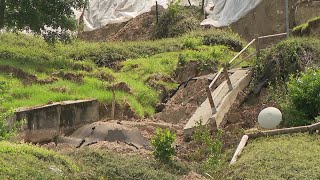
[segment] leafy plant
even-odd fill
[[[195,49],[197,46],[202,45],[202,41],[201,38],[193,37],[187,36],[189,37],[184,38],[183,43],[183,47],[189,49]]]
[[[11,110],[4,113],[0,113],[0,141],[2,140],[6,140],[10,138],[15,135],[21,126],[23,122],[24,121],[14,123],[13,125],[9,125],[7,122],[7,120],[13,116],[13,111]]]
[[[192,134],[192,139],[193,143],[197,146],[197,148],[193,155],[194,159],[196,160],[207,159],[206,163],[211,166],[215,166],[219,163],[222,152],[221,153],[222,148],[222,144],[221,139],[222,135],[222,131],[219,131],[214,134],[214,139],[211,134],[210,129],[208,126],[202,124],[202,120],[201,120],[197,122],[196,127],[196,128],[193,135]]]
[[[299,77],[295,78],[294,76],[290,76],[290,80],[287,85],[288,89],[287,104],[282,105],[286,107],[286,114],[288,114],[286,119],[289,125],[303,125],[311,123],[314,119],[314,118],[320,114],[320,70],[309,69],[305,73],[301,73]]]
[[[173,37],[179,36],[186,33],[199,28],[200,18],[201,18],[200,13],[199,13],[197,8],[194,7],[186,9],[178,4],[182,1],[180,0],[172,0],[171,2],[170,0],[168,7],[160,16],[158,24],[155,27],[153,36],[156,38],[160,38]]]
[[[172,157],[175,153],[175,149],[172,147],[172,143],[175,141],[176,137],[176,135],[172,133],[168,130],[164,130],[160,128],[159,127],[156,131],[156,135],[151,138],[151,144],[155,149],[153,153],[156,159],[162,162],[167,163],[171,161]]]

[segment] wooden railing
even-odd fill
[[[259,37],[258,35],[250,42],[235,56],[227,63],[225,63],[221,69],[218,72],[214,78],[211,82],[207,84],[206,89],[207,96],[212,110],[212,113],[215,114],[217,110],[215,105],[214,100],[221,91],[225,85],[221,85],[216,94],[215,97],[212,97],[211,89],[212,87],[217,81],[222,74],[226,80],[227,85],[228,83],[229,92],[233,90],[233,88],[228,72],[229,68],[233,68],[241,64],[241,63],[250,59],[254,56],[259,56],[261,48],[260,41],[260,39],[270,38],[275,37],[284,36],[288,34],[286,33],[281,33],[279,34],[274,34],[270,35],[262,36]],[[240,61],[238,63],[232,64],[233,63],[254,43],[255,43],[255,47],[256,51],[253,53],[244,58]]]

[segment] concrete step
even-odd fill
[[[249,69],[237,69],[232,71],[233,73],[230,78],[233,88],[230,92],[226,81],[222,82],[212,93],[212,97],[213,97],[217,112],[213,114],[208,98],[204,101],[189,120],[185,126],[184,131],[185,136],[191,135],[197,123],[201,120],[203,125],[213,125],[219,127],[222,121],[224,116],[229,110],[231,106],[234,102],[239,92],[248,86],[251,79],[252,73]]]

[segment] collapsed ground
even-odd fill
[[[293,38],[282,42],[270,50],[263,51],[259,59],[264,68],[257,66],[256,77],[249,88],[241,94],[224,121],[223,132],[224,157],[221,161],[221,168],[228,168],[228,173],[218,169],[211,172],[207,169],[203,170],[197,162],[190,163],[190,152],[194,151],[194,147],[187,143],[183,142],[183,127],[186,121],[205,98],[204,87],[208,80],[193,78],[216,72],[223,62],[230,60],[241,48],[244,43],[239,37],[229,32],[216,30],[192,33],[179,38],[140,42],[112,43],[89,43],[77,41],[67,45],[59,44],[51,47],[39,38],[18,34],[1,34],[0,57],[0,82],[1,92],[0,99],[1,111],[6,111],[12,108],[45,104],[60,100],[97,98],[101,104],[101,117],[108,117],[112,96],[112,89],[116,90],[117,114],[116,119],[124,119],[132,121],[105,121],[105,127],[112,125],[121,130],[134,129],[142,134],[145,139],[149,140],[157,127],[167,128],[177,133],[177,140],[175,144],[177,152],[177,164],[161,165],[153,160],[150,148],[137,148],[135,144],[125,142],[97,142],[82,148],[72,153],[76,149],[74,145],[49,143],[43,146],[60,152],[47,151],[36,147],[14,145],[7,143],[0,144],[8,158],[1,159],[6,166],[0,170],[5,173],[4,178],[12,176],[25,178],[36,172],[27,168],[27,164],[36,163],[35,169],[40,170],[38,176],[44,178],[70,176],[79,178],[83,177],[92,178],[99,174],[101,177],[154,179],[160,176],[166,179],[180,179],[183,175],[187,179],[198,175],[188,172],[195,171],[204,175],[208,172],[216,177],[224,177],[257,178],[254,173],[245,172],[239,173],[242,167],[238,164],[234,171],[226,165],[230,159],[234,147],[238,142],[245,130],[256,128],[256,117],[263,108],[270,106],[282,107],[274,99],[275,94],[266,81],[273,82],[279,79],[286,81],[291,74],[309,67],[319,65],[320,45],[319,40],[312,38]],[[251,152],[259,151],[263,154],[272,152],[277,143],[272,144],[270,149],[261,149],[269,139],[260,139],[249,144],[248,153],[239,164],[248,164],[253,156]],[[311,141],[306,135],[297,135],[272,139],[272,143],[281,140],[286,142],[294,140],[299,141],[306,141],[305,146],[313,145],[317,137]],[[23,154],[18,157],[21,169],[25,169],[22,174],[15,172],[7,159],[18,151]],[[281,178],[292,177],[292,169],[288,169],[288,173],[282,173]],[[261,163],[267,162],[262,155],[254,162]],[[126,158],[125,163],[119,164],[118,159]],[[271,68],[280,62],[280,69]],[[313,172],[309,178],[320,176]],[[115,155],[113,152],[127,154],[122,156]],[[302,147],[292,153],[300,153]],[[260,177],[269,177],[262,172]],[[285,64],[291,61],[292,66]],[[278,151],[286,151],[287,147]],[[317,172],[315,168],[309,171]],[[309,165],[317,161],[310,161]],[[51,173],[44,173],[49,169]],[[280,77],[274,76],[281,73]],[[157,170],[160,165],[161,171]],[[260,94],[256,96],[253,92]],[[277,159],[278,154],[274,154]],[[89,164],[84,166],[79,164]]]

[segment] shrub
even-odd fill
[[[207,159],[206,163],[212,167],[213,166],[217,166],[220,160],[222,147],[221,137],[222,135],[222,131],[218,131],[214,136],[216,137],[214,139],[211,134],[210,129],[208,126],[202,124],[202,120],[201,120],[197,122],[196,129],[193,135],[192,136],[192,140],[193,142],[197,147],[196,151],[193,154],[193,158],[194,156],[195,160]]]
[[[191,49],[195,49],[197,46],[202,45],[201,39],[196,37],[186,37],[185,39],[184,37],[183,44],[183,48]]]
[[[282,84],[287,83],[291,74],[297,74],[302,71],[309,67],[316,66],[314,65],[319,64],[320,52],[320,40],[313,38],[291,38],[281,42],[275,46],[271,49],[262,52],[258,59],[256,63],[256,73],[255,77],[258,84],[267,80],[272,84]]]
[[[291,76],[289,81],[287,85],[288,87],[288,92],[286,100],[282,105],[284,111],[285,121],[286,125],[291,126],[296,126],[309,124],[313,122],[315,117],[319,115],[320,111],[320,70],[315,70],[309,69],[305,73],[301,73],[299,77],[295,78],[294,76]]]
[[[156,38],[161,38],[174,37],[179,36],[186,33],[199,28],[200,19],[201,17],[199,12],[198,7],[191,7],[185,8],[179,5],[179,4],[181,0],[176,0],[178,1],[173,0],[172,2],[171,0],[167,10],[163,10],[165,11],[160,15],[159,21],[156,27],[155,26],[154,35],[152,35]]]
[[[172,157],[175,153],[175,149],[172,147],[172,143],[174,142],[176,138],[175,134],[172,133],[168,130],[163,130],[160,128],[159,127],[156,131],[156,135],[151,139],[151,144],[155,149],[153,153],[156,159],[162,162],[166,163],[170,162]]]

